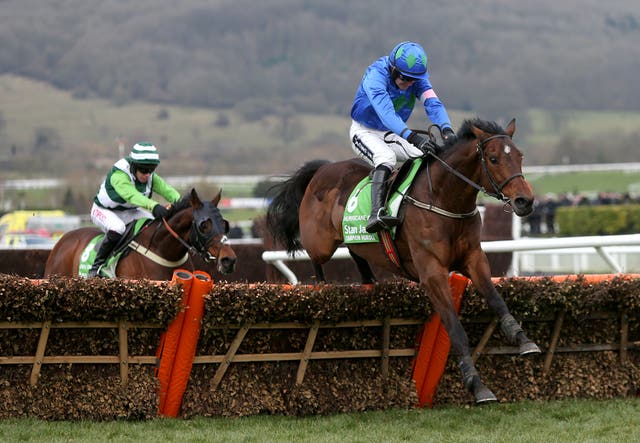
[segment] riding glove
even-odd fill
[[[155,219],[165,218],[168,216],[168,212],[167,208],[160,204],[158,204],[153,208],[152,213]]]
[[[447,127],[442,130],[442,137],[445,145],[450,145],[448,146],[455,144],[457,141],[457,136],[454,131],[449,127]]]
[[[435,154],[433,146],[428,138],[416,132],[412,131],[410,135],[407,137],[407,141],[408,141],[419,149],[426,154]]]

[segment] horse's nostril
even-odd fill
[[[235,270],[235,266],[237,259],[234,257],[224,257],[220,259],[220,267],[222,271],[229,273],[234,271]]]
[[[523,209],[527,208],[527,207],[532,205],[532,201],[529,199],[518,197],[515,201],[516,207]]]
[[[522,197],[517,197],[513,202],[516,213],[520,215],[527,215],[532,212],[533,208],[533,201],[534,200]]]

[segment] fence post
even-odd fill
[[[120,367],[121,385],[126,386],[128,382],[128,342],[127,331],[128,327],[127,322],[121,322],[118,324],[119,336],[119,345]]]
[[[50,331],[51,321],[45,321],[42,326],[35,357],[30,379],[30,385],[35,386],[39,380],[41,367],[44,356],[49,335]]]

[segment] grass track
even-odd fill
[[[525,402],[477,407],[440,407],[430,410],[395,410],[298,418],[294,417],[266,416],[230,418],[160,419],[142,422],[48,422],[30,419],[0,420],[0,442],[174,442],[426,442],[503,442],[507,443],[532,442],[640,442],[640,399],[604,400],[569,400],[549,402]]]

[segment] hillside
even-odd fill
[[[152,140],[160,148],[163,161],[161,169],[165,175],[279,174],[288,172],[304,162],[316,158],[339,160],[353,156],[347,137],[349,121],[346,116],[294,112],[251,118],[238,109],[216,109],[159,104],[139,101],[118,105],[106,99],[76,99],[70,92],[57,89],[48,84],[10,75],[0,75],[0,170],[3,178],[76,177],[92,189],[114,161],[137,140]],[[516,143],[523,149],[527,166],[566,163],[637,162],[637,141],[640,136],[640,112],[550,111],[528,109],[509,115],[517,119]],[[475,114],[451,110],[452,121],[456,127]],[[417,111],[410,123],[414,128],[424,124]]]

